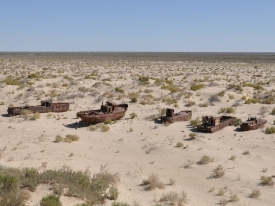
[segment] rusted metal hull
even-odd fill
[[[263,128],[264,126],[267,122],[267,120],[261,119],[260,118],[260,122],[258,119],[258,122],[251,121],[247,121],[241,124],[241,126],[240,126],[242,131],[257,130],[255,129]]]
[[[175,123],[173,122],[184,121],[189,120],[192,116],[192,111],[188,110],[184,110],[182,111],[181,111],[177,113],[175,113],[173,117],[161,116],[161,121],[164,122]]]
[[[35,106],[31,106],[15,107],[9,107],[7,111],[10,116],[19,115],[25,110],[29,111],[33,113],[37,112],[41,113],[56,112],[65,112],[69,110],[69,103],[61,102],[63,103],[51,103],[51,106],[47,106],[49,107],[39,105]]]
[[[205,124],[200,124],[202,125],[197,126],[197,129],[201,132],[213,133],[218,131],[222,129],[227,126],[232,125],[233,121],[237,118],[235,117],[227,116],[223,116],[221,119],[221,120],[220,124],[214,126]]]
[[[101,123],[109,119],[113,121],[114,120],[118,120],[125,116],[128,106],[127,104],[119,104],[117,105],[116,106],[116,110],[115,110],[110,113],[103,112],[102,110],[93,110],[83,111],[77,112],[77,116],[81,119],[83,123],[87,123],[92,124]]]

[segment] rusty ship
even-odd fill
[[[233,121],[237,118],[236,117],[228,116],[221,116],[217,117],[209,116],[205,116],[203,117],[202,118],[202,124],[196,127],[200,132],[204,132],[213,133],[222,129],[227,126],[232,125]]]
[[[173,123],[179,121],[184,121],[189,120],[192,116],[192,111],[188,110],[184,110],[177,113],[174,113],[174,109],[171,109],[167,108],[166,111],[166,115],[160,117],[162,122],[166,122]]]
[[[267,120],[263,119],[258,119],[255,117],[250,117],[246,120],[248,121],[243,122],[240,126],[242,131],[244,131],[255,130],[259,128],[263,128],[264,126],[267,122]]]
[[[37,112],[41,113],[56,112],[65,112],[69,110],[69,103],[67,102],[57,102],[55,103],[51,101],[53,100],[44,100],[46,101],[41,101],[41,104],[36,106],[30,106],[12,107],[8,107],[8,109],[7,111],[10,116],[19,115],[20,115],[22,111],[29,111],[33,113]]]
[[[111,102],[106,102],[104,105],[102,102],[101,108],[97,110],[93,110],[83,111],[77,112],[77,117],[81,118],[82,121],[80,122],[85,123],[94,124],[104,122],[104,121],[109,119],[112,120],[116,120],[120,119],[125,116],[125,114],[128,108],[128,104],[118,104]]]

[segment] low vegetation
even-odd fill
[[[154,174],[152,174],[147,178],[149,179],[143,180],[141,185],[145,187],[146,190],[152,190],[157,189],[155,188],[163,189],[165,188],[165,184],[160,181],[158,175],[157,175],[153,173]]]

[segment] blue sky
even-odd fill
[[[269,0],[96,0],[0,0],[0,51],[130,51],[183,52],[275,52],[275,0]]]

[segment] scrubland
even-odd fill
[[[274,63],[253,62],[226,62],[166,61],[93,59],[55,58],[13,58],[0,56],[0,123],[1,127],[0,140],[0,205],[23,205],[30,206],[43,205],[84,206],[101,204],[116,206],[129,205],[133,206],[190,205],[274,205],[275,135],[275,86]],[[99,108],[101,103],[107,101],[129,104],[129,108],[124,118],[117,121],[108,121],[95,125],[74,127],[77,111]],[[62,113],[31,114],[26,111],[19,116],[9,117],[6,110],[10,106],[37,105],[44,99],[51,99],[56,102],[70,102],[70,111]],[[238,118],[234,125],[212,134],[199,133],[196,128],[204,115],[230,115]],[[166,113],[164,108],[174,108],[175,112],[187,109],[193,111],[192,120],[170,124],[161,124],[157,118]],[[253,131],[241,132],[238,125],[251,115],[268,120],[265,128]]]

